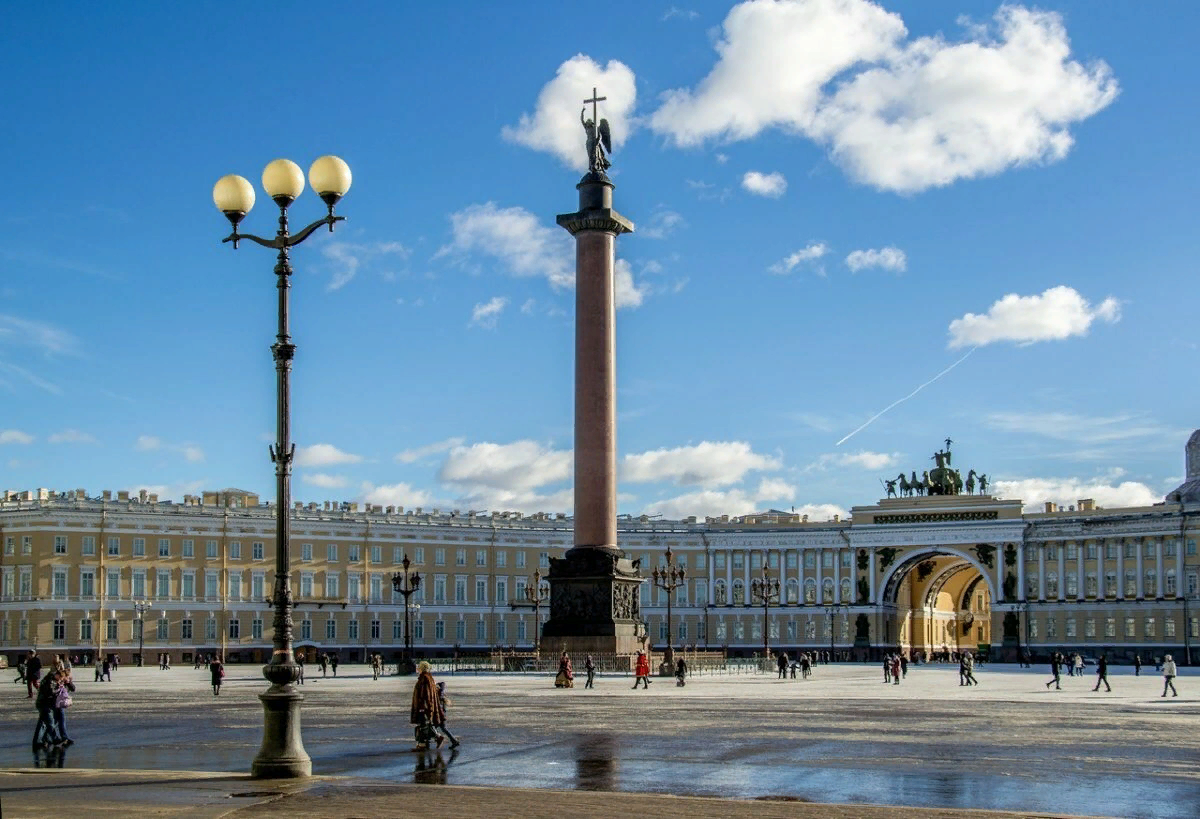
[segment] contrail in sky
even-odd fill
[[[834,446],[839,446],[896,406],[910,399],[926,387],[935,382],[960,364],[976,350],[977,346],[970,348],[962,357],[930,379],[919,386],[907,395],[891,404],[874,415],[863,424],[837,442]]]

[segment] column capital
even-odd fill
[[[573,236],[582,231],[595,231],[611,233],[615,235],[635,232],[634,224],[612,208],[604,207],[590,208],[567,214],[559,214],[556,218],[556,223],[564,228]]]

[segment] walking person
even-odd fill
[[[1076,676],[1083,677],[1085,664],[1081,655],[1077,653],[1074,656],[1074,661]]]
[[[26,661],[24,677],[27,685],[28,694],[27,698],[33,698],[39,684],[41,675],[42,663],[34,650],[30,650]]]
[[[17,669],[18,676],[14,681],[14,683],[25,683],[26,666],[27,658],[23,655],[18,658]]]
[[[325,678],[327,674],[327,669],[329,661],[329,655],[323,652],[320,656],[319,663],[321,671],[322,678]]]
[[[1140,672],[1142,667],[1142,661],[1139,654],[1136,654],[1134,660],[1135,676],[1140,676]]]
[[[222,663],[220,657],[215,657],[209,662],[210,678],[214,696],[219,696],[221,686],[225,675],[225,671]]]
[[[441,721],[435,725],[446,737],[450,739],[450,749],[457,748],[460,744],[459,740],[452,734],[446,726],[446,712],[447,706],[452,703],[445,695],[445,682],[437,682],[437,691],[440,707],[441,705]]]
[[[890,683],[891,669],[891,659],[890,655],[885,655],[883,662],[884,684]]]
[[[594,688],[595,669],[596,669],[594,661],[591,655],[587,654],[585,660],[585,669],[587,677],[586,676],[585,688]]]
[[[561,654],[559,662],[558,671],[555,680],[555,688],[573,688],[573,671],[571,661],[568,653],[564,650]]]
[[[104,664],[101,658],[97,657],[94,664],[94,682],[98,682],[103,680],[104,670]]]
[[[1177,674],[1177,667],[1170,654],[1166,654],[1161,665],[1164,682],[1164,688],[1161,697],[1166,697],[1167,690],[1170,689],[1174,698],[1178,696],[1173,680]]]
[[[900,664],[901,676],[906,679],[907,673],[908,661],[906,655],[902,653],[900,656]]]
[[[1101,682],[1105,685],[1107,693],[1112,691],[1107,678],[1108,664],[1106,655],[1102,655],[1097,662],[1097,683],[1093,690],[1098,692]]]
[[[636,690],[640,683],[644,682],[646,690],[651,682],[649,677],[650,671],[649,661],[644,650],[639,650],[637,654],[635,669],[635,683],[632,689]]]
[[[968,686],[979,684],[973,672],[975,664],[974,655],[970,652],[964,652],[963,662],[965,667],[965,678]]]
[[[1045,684],[1048,689],[1052,683],[1056,690],[1061,690],[1061,655],[1056,652],[1051,655],[1051,659],[1050,663],[1052,675],[1052,679]]]
[[[789,662],[788,661],[788,654],[782,651],[778,653],[777,658],[778,679],[786,679]]]
[[[71,695],[76,689],[70,671],[64,668],[55,671],[56,683],[55,700],[53,710],[53,714],[59,745],[66,746],[73,744],[67,732],[66,712],[73,702]]]
[[[900,660],[898,655],[893,655],[891,663],[891,673],[893,684],[898,685],[900,684],[900,677],[901,667]]]
[[[675,675],[678,687],[683,687],[685,684],[685,680],[687,672],[687,666],[683,657],[678,657],[675,668]]]
[[[43,746],[48,747],[59,743],[59,738],[56,731],[53,713],[57,695],[57,682],[55,673],[48,673],[39,684],[35,706],[38,713],[38,719],[33,733],[32,744],[35,750]]]
[[[102,662],[102,670],[101,681],[111,681],[112,662],[107,654]]]
[[[439,748],[445,739],[436,726],[444,722],[444,708],[439,697],[439,693],[428,662],[422,660],[417,666],[418,674],[413,690],[410,713],[410,724],[414,725],[416,743],[413,751],[425,751],[434,740]]]
[[[371,658],[371,665],[373,676],[373,680],[378,681],[382,670],[382,660],[381,656],[377,654],[373,654]]]
[[[330,658],[330,664],[333,675],[336,679],[339,660],[338,661],[338,656],[335,652]]]

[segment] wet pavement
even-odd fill
[[[1092,693],[1093,677],[1063,679],[1063,691],[1046,691],[1043,671],[984,668],[977,688],[959,688],[954,668],[913,668],[901,686],[883,685],[874,666],[819,666],[812,681],[779,681],[768,675],[693,677],[684,689],[661,677],[646,691],[631,691],[629,677],[600,677],[595,690],[555,690],[549,676],[447,675],[450,727],[464,741],[461,749],[413,754],[407,715],[411,679],[391,677],[375,682],[359,668],[342,666],[343,678],[310,679],[304,689],[304,740],[316,773],[409,783],[635,792],[735,798],[1005,810],[1132,817],[1195,817],[1200,803],[1200,776],[1195,765],[1200,747],[1200,677],[1180,677],[1180,698],[1160,699],[1160,677],[1113,674],[1114,694]],[[55,756],[32,755],[28,739],[35,717],[22,687],[0,688],[0,767],[63,766],[67,768],[245,772],[261,741],[261,707],[256,695],[266,689],[256,667],[232,667],[220,697],[213,697],[204,670],[121,669],[112,684],[81,679],[68,725],[76,744]]]

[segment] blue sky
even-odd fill
[[[210,200],[215,179],[236,172],[256,184],[270,159],[341,155],[355,180],[339,211],[348,221],[293,251],[295,497],[462,509],[571,511],[573,245],[553,216],[573,210],[584,155],[577,111],[594,86],[609,97],[600,112],[614,123],[616,207],[639,227],[619,240],[618,396],[621,511],[675,517],[797,508],[821,519],[881,496],[880,478],[926,469],[945,436],[954,438],[955,464],[989,474],[997,493],[1035,503],[1093,497],[1104,506],[1153,502],[1182,480],[1182,445],[1197,423],[1196,240],[1196,9],[1189,4],[1039,4],[765,0],[730,3],[494,4],[295,4],[283,15],[266,6],[98,4],[62,12],[28,3],[6,13],[4,151],[10,197],[0,241],[0,488],[152,489],[167,497],[234,485],[273,498],[274,375],[275,291],[270,251],[221,244],[229,226]],[[274,209],[262,191],[242,229],[270,235]],[[294,226],[323,213],[310,191],[290,209]]]

